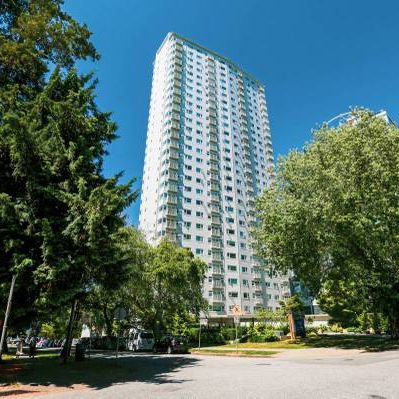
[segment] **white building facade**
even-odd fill
[[[243,314],[250,317],[260,308],[275,308],[280,306],[280,301],[289,295],[289,285],[287,276],[277,276],[255,254],[250,243],[250,231],[256,221],[255,199],[270,182],[272,177],[273,155],[264,86],[229,60],[174,33],[168,33],[155,57],[146,147],[139,224],[149,242],[156,244],[163,237],[169,237],[180,245],[189,249],[209,265],[203,288],[204,296],[209,301],[209,316],[214,317],[231,317],[233,306],[239,305]]]

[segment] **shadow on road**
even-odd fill
[[[71,361],[65,365],[61,365],[58,357],[47,357],[32,359],[16,359],[9,362],[9,366],[23,365],[23,370],[11,376],[0,372],[0,382],[14,384],[41,386],[71,387],[75,385],[80,385],[95,389],[101,389],[116,384],[131,382],[141,382],[154,384],[175,383],[181,383],[187,381],[179,379],[175,373],[183,368],[196,366],[201,360],[187,356],[145,355],[120,357],[117,361],[114,357],[105,355],[96,357],[80,362]],[[8,385],[7,392],[0,392],[0,396],[15,395],[21,390],[21,386]]]

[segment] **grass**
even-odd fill
[[[352,349],[357,349],[372,352],[376,352],[392,350],[399,350],[399,340],[393,340],[390,338],[385,336],[371,335],[349,335],[343,334],[341,335],[322,335],[313,337],[309,337],[301,340],[305,348],[329,348]]]
[[[298,340],[292,341],[288,341],[286,340],[284,341],[269,342],[259,343],[260,342],[254,343],[249,342],[243,343],[239,343],[237,348],[254,348],[261,349],[259,348],[272,349],[301,349],[305,348],[305,343]],[[226,344],[221,347],[228,348],[234,348],[237,346],[234,344]]]
[[[374,335],[343,335],[323,335],[299,339],[293,341],[287,340],[274,342],[256,343],[247,342],[238,344],[238,349],[283,349],[296,349],[321,348],[357,349],[372,352],[392,350],[399,350],[399,341],[389,339],[391,338]],[[216,346],[215,349],[236,348],[236,344],[224,344],[226,345]]]
[[[234,355],[239,356],[253,356],[258,357],[262,356],[265,357],[269,357],[279,352],[275,351],[259,350],[239,350],[219,349],[215,348],[217,349],[210,349],[192,350],[191,353],[196,354],[204,354],[226,356],[230,356]]]

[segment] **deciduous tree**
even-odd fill
[[[399,128],[377,117],[371,112],[358,110],[353,113],[355,123],[343,124],[335,128],[324,126],[314,133],[313,140],[301,151],[293,151],[278,161],[276,179],[257,202],[261,222],[256,234],[259,252],[281,271],[293,270],[304,283],[317,295],[328,289],[331,294],[336,286],[336,301],[342,292],[340,285],[346,290],[353,284],[360,302],[371,312],[381,312],[389,318],[392,330],[397,336],[399,329]]]

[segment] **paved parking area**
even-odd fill
[[[54,394],[47,394],[43,396],[48,399],[83,398],[207,398],[234,398],[309,399],[336,398],[358,399],[399,399],[399,351],[394,351],[379,353],[363,353],[357,350],[315,349],[285,351],[273,358],[247,358],[183,355],[122,354],[120,367],[129,365],[131,373],[128,378],[108,386],[75,391],[70,390]]]

